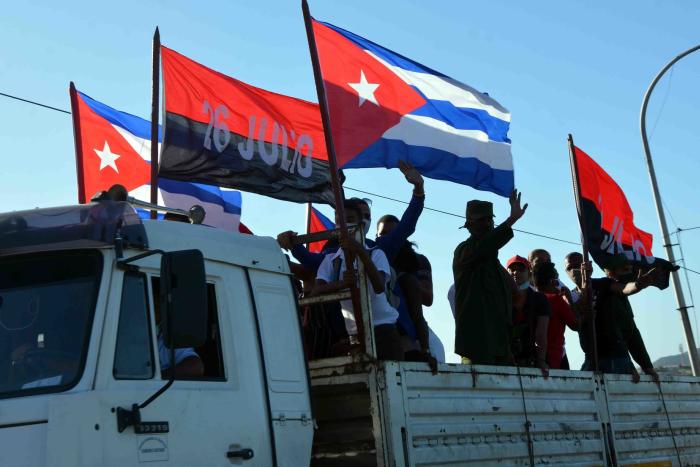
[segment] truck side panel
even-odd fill
[[[685,377],[667,377],[662,380],[660,387],[650,382],[632,383],[629,378],[621,375],[605,375],[605,391],[614,437],[615,450],[620,465],[634,465],[634,463],[668,460],[674,465],[700,465],[700,382],[697,378]]]
[[[478,367],[478,373],[471,371],[472,366],[456,365],[443,365],[439,375],[433,375],[421,364],[386,362],[387,398],[402,398],[402,403],[391,407],[404,406],[404,451],[409,457],[407,465],[415,466],[440,465],[530,465],[532,459],[535,464],[562,465],[604,465],[605,445],[596,400],[597,383],[589,373],[573,372],[553,372],[549,379],[542,378],[538,370],[520,369],[520,377],[516,368]],[[401,415],[395,412],[392,416],[394,440]]]

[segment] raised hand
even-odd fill
[[[509,201],[511,208],[509,220],[511,221],[511,224],[514,223],[523,216],[526,211],[528,207],[527,203],[521,207],[521,197],[522,193],[518,192],[517,190],[513,190],[509,198]]]
[[[422,175],[415,169],[413,165],[403,160],[399,160],[399,168],[405,177],[407,181],[416,187],[422,189],[424,182]]]

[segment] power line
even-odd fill
[[[512,230],[525,234],[569,244],[580,246],[580,242],[574,242],[558,238],[514,228]],[[409,204],[408,202],[394,198],[346,186],[344,186],[345,189],[392,201],[403,204]],[[425,206],[423,209],[463,219],[465,219],[464,215]]]
[[[27,99],[12,95],[0,92],[0,96],[2,96],[44,108],[60,112],[66,114],[71,114],[71,112],[66,110],[43,104]],[[529,231],[514,228],[513,230],[517,232],[546,239],[577,246],[581,246],[581,242],[575,242]],[[394,198],[363,190],[349,187],[343,187],[349,190],[392,201],[403,204],[409,204],[408,202]],[[455,213],[434,208],[424,207],[424,209],[438,213],[464,219],[465,216]],[[690,270],[689,271],[699,274],[698,272]],[[693,229],[685,229],[689,231]]]
[[[700,226],[696,226],[696,227],[687,228],[683,228],[677,227],[677,231],[676,232],[672,232],[672,234],[677,234],[681,232],[686,232],[688,231],[700,229]]]
[[[692,273],[700,275],[700,272],[686,267],[684,266],[679,266],[680,268]]]
[[[0,92],[0,95],[9,98],[41,107],[67,114],[71,115],[71,112],[66,110],[47,105],[19,97],[12,95]]]
[[[71,115],[71,112],[61,109],[36,102],[16,96],[0,92],[0,95],[6,97],[41,107]],[[547,239],[578,246],[580,246],[580,243],[570,241],[528,231],[517,229],[512,230],[525,234]],[[409,203],[398,199],[358,189],[347,187],[344,188],[358,192],[404,204],[409,204]],[[458,214],[433,208],[426,207],[423,209],[447,215],[464,219],[463,215]]]

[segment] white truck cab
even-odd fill
[[[365,354],[306,362],[300,329],[298,302],[285,257],[273,239],[226,232],[199,225],[140,219],[131,205],[125,202],[99,201],[84,205],[0,214],[0,466],[256,466],[486,466],[490,465],[663,466],[700,465],[700,378],[664,377],[658,386],[645,377],[636,385],[625,375],[607,375],[576,371],[552,371],[546,380],[537,369],[442,364],[434,375],[425,363],[377,361]],[[165,359],[171,361],[175,348],[191,348],[202,362],[204,373],[186,378],[164,374]],[[370,323],[371,306],[362,309],[363,323]]]
[[[56,466],[137,465],[146,461],[156,465],[309,465],[313,432],[309,388],[296,306],[287,261],[272,239],[230,233],[202,226],[173,222],[140,220],[128,203],[101,202],[83,206],[19,212],[0,218],[0,455],[0,466]],[[159,299],[153,288],[160,284],[162,254],[152,254],[119,267],[121,262],[157,249],[166,253],[192,249],[202,252],[206,284],[206,308],[191,316],[206,316],[205,339],[196,349],[206,368],[202,378],[177,381],[139,412],[141,424],[118,428],[118,412],[129,414],[135,404],[142,404],[168,382],[161,375],[158,347],[163,337],[154,315]],[[188,295],[192,284],[176,284]]]

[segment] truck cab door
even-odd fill
[[[295,467],[301,465],[309,465],[313,438],[313,425],[311,409],[308,374],[302,342],[299,315],[290,278],[284,274],[252,269],[248,271],[251,291],[255,302],[255,309],[264,359],[265,379],[270,408],[277,465]]]
[[[217,466],[243,465],[267,467],[272,464],[270,431],[252,308],[247,298],[246,280],[242,269],[216,263],[206,263],[206,269],[209,297],[209,323],[208,340],[204,347],[196,349],[205,365],[205,376],[186,380],[177,379],[172,386],[140,412],[142,425],[147,431],[138,434],[132,425],[119,433],[115,411],[118,407],[130,409],[134,403],[142,403],[168,382],[162,376],[158,348],[159,337],[154,317],[153,285],[159,271],[154,263],[152,268],[141,268],[141,272],[127,272],[123,274],[121,291],[114,296],[114,312],[108,315],[99,363],[96,388],[99,393],[103,444],[103,465],[134,465],[147,462],[151,465],[186,466],[198,465]]]

